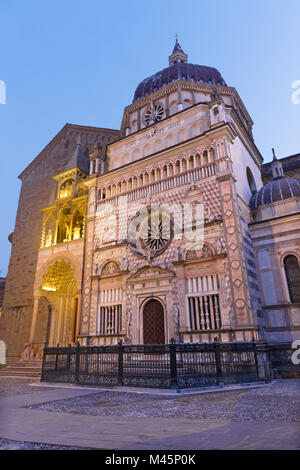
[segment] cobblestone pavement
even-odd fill
[[[130,416],[147,418],[148,417],[155,417],[203,419],[224,419],[234,421],[253,421],[262,422],[271,421],[300,422],[300,379],[291,379],[289,380],[280,380],[264,388],[212,393],[197,395],[167,396],[155,396],[148,394],[144,394],[120,392],[99,392],[89,396],[49,402],[31,407],[36,409],[74,414],[100,416],[119,416],[126,417]]]
[[[190,449],[300,449],[300,403],[299,399],[300,379],[280,380],[262,388],[245,389],[189,395],[159,395],[121,391],[102,391],[86,388],[30,386],[32,379],[12,379],[0,378],[0,449],[52,449],[59,450],[92,449],[163,450]]]
[[[11,397],[26,394],[30,394],[37,391],[34,387],[31,387],[28,385],[33,383],[35,379],[31,378],[18,378],[4,377],[0,377],[0,397]],[[39,390],[44,391],[49,390],[49,387],[40,387]]]
[[[8,440],[4,439],[0,439],[0,450],[87,450],[88,448],[69,447],[44,444],[25,442]]]

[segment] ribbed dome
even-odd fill
[[[226,86],[226,84],[219,71],[212,67],[191,64],[186,62],[177,62],[145,79],[138,85],[135,91],[133,102],[134,102],[162,88],[175,81],[179,80],[191,82],[211,84]]]
[[[272,180],[266,184],[257,192],[253,195],[250,201],[250,207],[254,210],[258,208],[259,206],[294,197],[300,197],[300,180],[295,179],[293,178],[285,177]]]

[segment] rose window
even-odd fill
[[[145,112],[144,118],[144,122],[147,126],[148,125],[154,124],[158,122],[163,118],[164,110],[162,106],[158,104],[159,105],[154,105]]]
[[[128,242],[131,249],[136,255],[145,258],[153,258],[160,255],[170,244],[173,237],[173,220],[170,214],[163,208],[156,205],[152,205],[144,209],[135,216],[129,225],[128,232]]]

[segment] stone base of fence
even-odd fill
[[[268,344],[263,342],[260,342],[256,344],[257,355],[258,365],[258,373],[259,379],[268,382],[272,381],[274,377],[272,364],[270,360],[270,352],[271,348]]]
[[[267,345],[269,361],[272,369],[274,378],[300,378],[300,364],[294,363],[292,356],[295,352],[295,349],[292,348],[292,343],[273,343]]]

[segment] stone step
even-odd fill
[[[0,368],[0,377],[22,377],[35,378],[41,376],[42,368],[42,360],[34,360],[24,361],[20,360],[20,361],[12,363]]]
[[[41,374],[42,369],[24,369],[10,368],[12,369],[7,368],[0,370],[0,373],[5,374],[17,373],[28,374]]]
[[[16,363],[12,363],[7,365],[4,367],[9,368],[13,367],[20,368],[30,368],[41,369],[42,367],[42,363],[33,364],[35,363],[29,364]]]
[[[25,372],[18,372],[12,371],[10,372],[0,371],[0,377],[22,377],[35,378],[39,378],[41,375],[41,373],[37,373],[31,372],[33,373]]]

